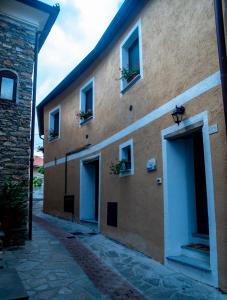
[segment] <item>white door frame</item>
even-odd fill
[[[204,122],[203,123],[202,132],[203,137],[204,157],[206,178],[207,198],[208,209],[209,225],[210,252],[210,266],[212,271],[213,285],[217,287],[218,285],[218,276],[217,255],[216,232],[215,208],[214,197],[213,179],[212,168],[212,162],[210,144],[209,130],[208,117],[208,112],[206,111],[187,119],[183,121],[178,125],[176,124],[172,126],[161,131],[162,143],[163,167],[163,177],[164,211],[164,243],[165,247],[164,251],[165,259],[165,263],[167,263],[167,258],[168,253],[166,253],[167,247],[166,248],[167,239],[169,238],[168,227],[168,204],[168,189],[167,166],[167,141],[164,137],[165,135],[179,131],[181,129],[194,124],[200,121]]]
[[[81,206],[82,196],[83,190],[83,186],[82,182],[83,178],[82,173],[82,168],[84,163],[86,162],[88,163],[97,160],[99,161],[99,191],[98,208],[98,232],[100,232],[100,221],[101,203],[101,153],[96,154],[96,155],[81,159],[80,162],[80,208]],[[81,219],[81,209],[80,211],[80,221]]]

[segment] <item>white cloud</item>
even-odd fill
[[[76,9],[80,12],[79,17],[79,30],[83,31],[85,38],[92,43],[97,43],[98,39],[103,33],[108,25],[115,14],[118,8],[121,1],[117,0],[107,0],[109,1],[103,0],[78,0],[73,2]]]
[[[109,24],[116,13],[120,5],[125,0],[58,0],[60,7],[60,13],[44,45],[39,54],[38,75],[37,98],[37,103],[44,99],[69,72],[92,50]],[[35,148],[42,145],[42,141],[39,137],[38,132],[38,125],[36,119],[35,130]],[[54,5],[57,0],[42,0],[48,4]]]
[[[38,84],[37,102],[39,103],[67,74],[89,53],[98,41],[114,16],[123,0],[59,0],[61,9],[55,25],[53,27],[39,55]],[[46,0],[45,2],[52,5],[56,2],[53,0]]]

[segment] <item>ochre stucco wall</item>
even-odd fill
[[[88,143],[94,145],[122,129],[143,116],[204,79],[218,70],[218,63],[213,6],[213,2],[208,0],[195,1],[191,0],[167,0],[159,1],[155,0],[149,2],[138,18],[141,18],[143,62],[143,78],[127,91],[124,95],[120,95],[119,68],[120,44],[128,32],[123,35],[108,54],[100,60],[75,83],[45,108],[45,136],[47,137],[48,112],[57,105],[61,105],[62,120],[61,129],[61,139],[50,143],[45,139],[45,163],[64,157],[65,153],[78,148]],[[156,177],[163,177],[162,160],[161,130],[173,125],[172,116],[168,113],[162,117],[121,140],[101,150],[101,191],[100,195],[101,207],[101,231],[106,234],[148,255],[161,262],[164,260],[164,234],[163,185],[157,186]],[[210,136],[213,172],[219,273],[219,284],[221,288],[227,291],[227,258],[225,254],[227,250],[227,203],[226,199],[227,189],[226,183],[227,175],[227,150],[221,90],[218,86],[185,104],[186,111],[185,118],[193,116],[204,111],[208,111],[209,124],[218,124],[219,132]],[[60,216],[71,217],[63,212],[65,169],[64,164],[45,169],[45,211]],[[92,77],[95,77],[95,119],[80,128],[74,113],[79,112],[79,91],[82,85]],[[132,137],[134,144],[135,170],[134,176],[120,177],[108,174],[111,161],[118,159],[119,145]],[[68,162],[68,194],[75,194],[75,216],[79,220],[80,168],[80,159]],[[108,201],[118,201],[118,228],[106,226],[107,205]],[[148,174],[146,170],[146,162],[150,157],[155,157],[157,161],[157,171]],[[129,112],[129,105],[133,105],[133,110]],[[84,138],[87,133],[89,138]]]
[[[100,195],[101,207],[101,231],[106,234],[148,255],[163,263],[164,253],[163,185],[157,186],[156,181],[157,176],[163,178],[162,157],[161,130],[170,126],[173,124],[171,114],[167,114],[159,119],[133,133],[121,140],[107,147],[100,151],[101,155],[101,191]],[[209,125],[218,124],[219,132],[210,136],[214,184],[214,193],[216,212],[217,238],[219,277],[220,287],[226,291],[227,286],[226,277],[227,273],[226,266],[227,260],[224,249],[227,249],[227,218],[226,214],[227,208],[226,198],[227,190],[226,184],[227,172],[226,164],[227,160],[227,147],[224,124],[222,99],[220,87],[217,87],[196,98],[185,105],[186,111],[186,117],[190,117],[204,111],[208,111],[209,121]],[[72,217],[63,213],[64,185],[64,163],[55,167],[52,167],[45,170],[46,185],[45,186],[45,210],[50,213],[65,217]],[[118,158],[119,148],[119,144],[132,138],[134,143],[135,171],[134,176],[121,177],[110,175],[109,168],[111,162]],[[79,220],[79,195],[80,179],[79,175],[80,167],[80,159],[68,162],[68,194],[75,194],[75,217]],[[106,225],[107,213],[107,202],[118,201],[118,227],[114,228]],[[146,173],[146,162],[150,157],[155,157],[157,161],[157,171],[150,173]]]
[[[158,1],[149,1],[142,12],[104,58],[100,60],[82,77],[57,98],[45,107],[45,134],[47,138],[48,126],[48,112],[60,103],[62,112],[61,137],[60,141],[49,143],[45,139],[45,147],[46,151],[45,162],[64,156],[66,152],[71,151],[88,143],[95,144],[110,136],[166,102],[218,70],[218,62],[214,18],[212,1],[205,0],[197,1],[192,0],[188,1],[184,0]],[[120,94],[119,68],[120,64],[120,45],[138,19],[141,19],[143,68],[143,78],[128,90],[124,95]],[[75,115],[79,112],[79,99],[80,89],[91,77],[95,77],[95,119],[80,128],[78,120]],[[130,104],[134,107],[133,112],[128,111]],[[84,137],[88,134],[89,138]]]

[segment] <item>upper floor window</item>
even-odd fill
[[[1,71],[0,72],[0,99],[7,100],[16,101],[17,80],[17,75],[11,71],[7,70],[3,70]]]
[[[60,138],[60,116],[61,114],[60,107],[56,107],[51,111],[49,113],[49,121],[48,136],[48,140],[51,141]]]
[[[94,79],[92,79],[83,86],[80,91],[80,111],[79,115],[80,119],[80,124],[82,124],[93,118],[94,114]]]
[[[139,79],[141,78],[142,72],[142,64],[141,41],[141,33],[140,22],[138,22],[123,42],[120,49],[121,53],[121,64],[120,68],[121,72],[121,91],[124,92],[125,90]]]

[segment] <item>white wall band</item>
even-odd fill
[[[102,149],[114,143],[130,134],[143,127],[156,120],[167,113],[172,111],[176,105],[180,106],[190,101],[215,87],[217,87],[220,83],[220,72],[218,71],[216,72],[179,95],[169,100],[169,101],[138,120],[115,134],[88,149],[72,155],[68,156],[67,160],[69,161],[78,159],[84,157]],[[65,157],[60,158],[55,161],[46,162],[44,166],[45,169],[60,164],[65,163]]]

